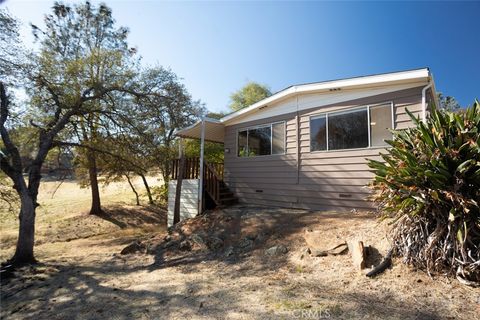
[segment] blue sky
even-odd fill
[[[434,75],[438,91],[456,97],[463,106],[471,104],[475,98],[480,98],[480,26],[478,22],[480,2],[212,2],[110,1],[104,1],[111,7],[118,24],[130,27],[130,45],[136,46],[147,64],[158,64],[169,67],[181,77],[194,98],[204,101],[208,109],[215,111],[227,110],[230,94],[250,80],[267,84],[274,92],[294,84],[319,81],[424,67],[430,67]],[[44,13],[48,12],[54,1],[30,1],[8,0],[1,5],[25,23],[23,35],[27,42],[31,43],[27,22],[41,24]]]

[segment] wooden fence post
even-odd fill
[[[173,218],[173,225],[177,224],[180,220],[180,204],[181,196],[182,182],[184,175],[185,159],[183,149],[183,138],[181,138],[180,141],[180,147],[179,151],[180,155],[180,159],[178,167],[178,172],[176,188],[175,197],[174,211]]]

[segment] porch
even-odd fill
[[[238,200],[230,190],[224,181],[224,166],[223,162],[211,162],[206,160],[204,156],[206,141],[224,144],[224,125],[217,120],[205,118],[189,127],[179,131],[175,134],[180,138],[179,157],[173,160],[171,166],[171,181],[169,182],[168,209],[169,212],[168,217],[169,225],[173,224],[173,217],[174,205],[176,198],[176,186],[181,179],[180,202],[180,220],[197,215],[207,209],[211,209],[215,207],[225,207],[237,203]],[[197,139],[201,141],[199,157],[184,158],[183,141],[184,138]]]

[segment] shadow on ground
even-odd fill
[[[430,300],[410,298],[381,284],[354,273],[346,274],[350,266],[341,265],[335,280],[328,282],[319,277],[326,264],[316,264],[314,272],[306,273],[291,261],[292,255],[300,253],[305,244],[301,236],[304,229],[312,225],[325,228],[346,238],[345,230],[357,231],[357,226],[373,222],[370,214],[335,213],[246,206],[235,206],[227,210],[212,212],[210,217],[198,217],[174,231],[179,233],[177,239],[164,242],[164,233],[150,240],[149,254],[118,255],[119,246],[129,242],[130,238],[103,239],[100,243],[92,243],[92,249],[87,257],[77,257],[75,261],[57,259],[25,271],[2,287],[2,304],[1,317],[7,319],[146,319],[193,318],[216,319],[261,319],[296,318],[317,319],[321,318],[340,319],[362,318],[375,319],[439,319],[444,317]],[[111,208],[101,218],[121,228],[138,227],[146,223],[157,224],[164,220],[164,212],[158,212],[158,217],[151,213],[121,208]],[[216,250],[201,249],[185,251],[168,249],[165,244],[173,241],[175,247],[193,235],[200,234],[205,239],[212,235],[222,239],[222,245]],[[277,245],[285,245],[290,250],[289,254],[267,256],[264,249]],[[116,252],[96,253],[94,245],[115,248]],[[372,249],[372,262],[377,262],[381,257],[380,251]],[[392,284],[397,278],[393,275],[387,279]],[[361,279],[359,283],[348,285],[356,279]],[[225,254],[232,247],[233,254]],[[72,243],[71,252],[77,247]]]
[[[97,215],[99,217],[114,224],[122,229],[140,227],[150,224],[162,225],[166,225],[167,217],[167,213],[165,209],[154,205],[150,205],[148,206],[109,206],[108,208],[104,209],[102,213]]]

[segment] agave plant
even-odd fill
[[[379,206],[381,212],[393,219],[392,232],[393,251],[394,255],[403,257],[405,262],[425,270],[430,274],[438,273],[457,276],[462,282],[480,282],[480,105],[477,99],[474,104],[461,113],[441,111],[434,107],[428,120],[424,123],[407,111],[416,126],[408,129],[393,131],[393,140],[387,142],[391,147],[381,156],[384,161],[369,160],[369,165],[376,176],[369,186],[374,190],[373,199]]]

